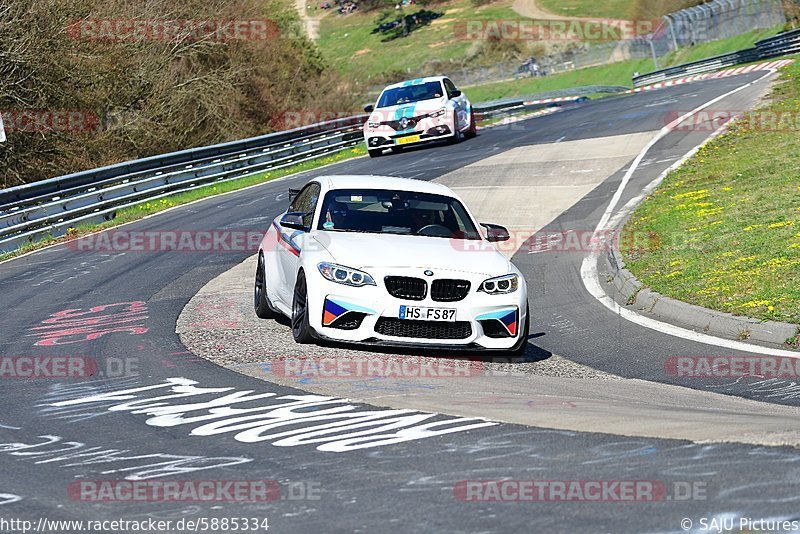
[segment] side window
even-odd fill
[[[308,227],[311,227],[315,209],[320,195],[320,185],[316,183],[311,183],[304,188],[293,200],[288,209],[289,212],[300,212],[305,214],[303,218],[303,224]]]
[[[453,82],[448,79],[444,79],[444,84],[447,92],[449,98],[455,90],[457,90]]]

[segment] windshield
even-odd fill
[[[482,239],[462,204],[454,198],[440,195],[405,191],[362,189],[331,190],[325,195],[318,227],[320,230],[385,234],[414,235],[460,239]]]
[[[376,107],[380,108],[420,101],[441,98],[444,93],[440,81],[433,81],[420,84],[398,87],[392,89],[384,90]]]

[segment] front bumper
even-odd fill
[[[319,337],[338,342],[410,347],[429,347],[464,350],[508,350],[514,347],[522,336],[528,311],[526,289],[523,280],[516,292],[504,295],[489,295],[476,291],[479,283],[474,283],[466,297],[458,302],[433,301],[429,293],[423,300],[410,300],[393,297],[383,285],[383,280],[376,278],[377,286],[354,288],[322,280],[316,297],[309,301],[310,322]],[[455,309],[455,322],[400,319],[402,306]]]
[[[452,125],[454,121],[449,113],[441,117],[423,119],[411,128],[400,130],[396,130],[385,124],[375,127],[364,126],[364,138],[368,148],[373,149],[397,146],[407,146],[447,139],[453,135]],[[409,142],[413,137],[414,141]]]

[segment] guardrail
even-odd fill
[[[81,224],[95,223],[113,219],[118,210],[159,199],[169,195],[296,164],[335,153],[363,142],[361,128],[368,115],[362,114],[242,140],[192,149],[140,159],[0,190],[0,252],[9,251],[42,237],[63,235],[71,227]],[[532,95],[475,105],[477,119],[490,119],[499,115],[549,105],[541,102],[531,103],[532,99],[546,95]],[[567,91],[571,95],[577,96],[599,92],[615,92],[624,88],[591,86]]]
[[[754,47],[730,53],[712,57],[659,70],[644,74],[633,78],[633,83],[635,87],[656,83],[679,77],[690,76],[696,74],[718,70],[723,68],[794,53],[800,52],[800,30],[793,30],[756,42]]]
[[[797,53],[800,52],[800,29],[782,33],[774,37],[763,39],[756,42],[756,46],[761,53],[761,58],[765,59],[787,54]]]

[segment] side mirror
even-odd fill
[[[487,231],[487,241],[493,242],[506,241],[510,239],[510,235],[507,229],[503,226],[489,223],[480,223]]]
[[[304,225],[303,217],[307,214],[300,212],[288,212],[281,218],[280,225],[283,227],[303,231],[307,231],[310,229]]]
[[[300,193],[301,189],[289,188],[288,191],[289,204],[291,204],[296,196]]]
[[[463,93],[459,90],[455,90],[450,93],[450,98],[456,98],[461,96],[462,94]]]
[[[374,106],[371,104],[366,106],[365,105],[364,110],[365,112],[370,113],[374,111]]]

